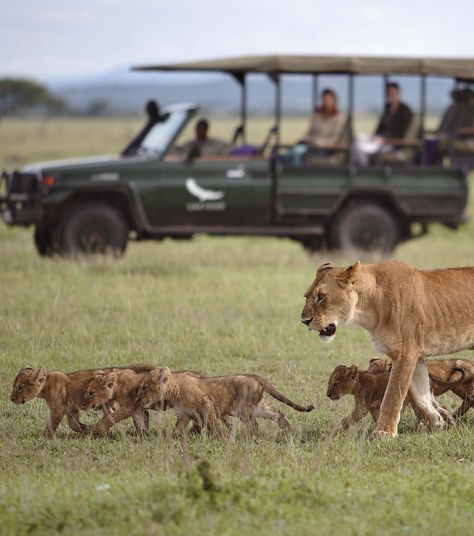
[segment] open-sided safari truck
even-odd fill
[[[413,223],[424,232],[429,223],[436,221],[455,229],[463,220],[467,196],[467,172],[472,160],[472,85],[474,81],[474,61],[450,59],[379,58],[296,56],[262,56],[177,64],[136,67],[143,71],[216,71],[230,74],[241,86],[241,116],[232,147],[223,155],[179,154],[174,146],[179,135],[198,110],[194,105],[179,105],[151,111],[147,126],[121,155],[29,165],[21,170],[3,173],[4,193],[0,200],[2,218],[10,225],[35,225],[35,244],[40,254],[123,253],[129,239],[189,238],[198,233],[214,235],[253,235],[287,237],[300,241],[307,248],[352,248],[365,251],[389,252],[400,242],[413,237]],[[360,165],[354,164],[351,149],[353,139],[354,77],[359,74],[387,76],[391,74],[411,75],[420,77],[421,97],[418,122],[404,139],[391,141],[399,156]],[[343,137],[325,159],[310,153],[294,158],[294,147],[280,144],[281,80],[282,75],[303,74],[312,75],[316,94],[319,73],[346,75],[348,82],[348,121]],[[458,91],[468,95],[471,124],[428,140],[424,130],[425,114],[426,79],[429,75],[453,78]],[[275,124],[271,131],[273,142],[265,147],[248,145],[246,137],[247,101],[247,76],[253,73],[265,73],[275,85]],[[453,123],[454,116],[466,121],[465,111],[455,109],[442,120]],[[440,158],[431,158],[433,143]]]

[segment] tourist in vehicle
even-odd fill
[[[136,154],[138,150],[141,146],[143,141],[156,124],[166,119],[168,114],[161,114],[158,103],[154,100],[151,100],[146,103],[145,110],[148,118],[147,122],[143,128],[139,133],[121,153],[122,156],[130,156]]]
[[[330,155],[336,146],[340,143],[347,120],[346,116],[338,108],[338,97],[334,90],[327,88],[322,92],[321,99],[321,105],[316,107],[312,116],[309,129],[303,141],[313,150],[316,150],[321,156]]]
[[[413,117],[413,113],[409,106],[402,102],[400,98],[401,94],[399,84],[395,82],[389,82],[386,87],[387,102],[385,106],[384,112],[381,117],[376,130],[374,134],[387,140],[394,139],[398,140],[403,139],[409,127]]]
[[[349,139],[347,117],[338,108],[338,97],[334,90],[327,88],[321,93],[321,104],[315,108],[310,121],[310,125],[305,137],[286,152],[285,160],[291,165],[297,165],[339,164],[343,164],[347,156],[347,147]]]
[[[455,88],[451,93],[451,103],[447,109],[443,113],[439,126],[436,131],[425,133],[424,145],[426,162],[430,164],[442,162],[445,156],[462,155],[474,154],[474,91],[470,88]]]
[[[353,150],[353,160],[358,164],[366,165],[370,162],[375,163],[406,163],[407,159],[406,151],[398,149],[397,143],[405,139],[407,135],[414,125],[414,116],[410,107],[401,101],[401,92],[399,84],[395,82],[389,82],[386,86],[386,92],[387,102],[376,129],[373,135],[358,135],[354,141]],[[408,159],[412,159],[412,153],[411,151]]]
[[[225,155],[230,153],[231,145],[221,140],[209,137],[209,123],[207,119],[202,118],[197,121],[195,129],[195,139],[188,142],[179,148],[179,152],[184,152],[187,160],[203,156],[218,155]]]

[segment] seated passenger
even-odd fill
[[[467,88],[465,89],[454,89],[451,94],[452,103],[444,112],[438,128],[435,132],[427,133],[425,137],[425,158],[427,163],[442,163],[444,156],[455,156],[472,155],[474,152],[474,92]]]
[[[146,105],[145,110],[148,117],[147,122],[143,128],[139,133],[121,153],[122,156],[130,156],[136,154],[143,141],[154,126],[167,118],[168,114],[161,114],[158,103],[153,100],[149,100]]]
[[[186,153],[186,159],[191,159],[204,156],[217,155],[224,155],[228,154],[231,148],[231,145],[223,141],[209,137],[209,122],[203,118],[196,123],[195,132],[195,139],[190,141],[179,147],[179,151]]]
[[[391,82],[386,85],[387,99],[387,103],[385,106],[384,112],[381,117],[374,135],[384,139],[384,141],[394,140],[400,140],[404,138],[412,120],[413,114],[409,106],[404,103],[400,100],[400,86],[395,82]]]
[[[373,135],[357,135],[353,148],[354,160],[358,163],[365,165],[371,162],[379,164],[385,164],[408,163],[414,159],[415,151],[409,142],[418,140],[420,127],[419,117],[414,115],[410,107],[401,101],[400,97],[401,93],[399,83],[391,82],[386,85],[387,103]]]
[[[347,121],[346,116],[338,110],[338,98],[335,92],[331,89],[325,89],[322,93],[322,101],[321,106],[316,107],[312,116],[309,129],[303,141],[307,143],[311,149],[315,149],[318,154],[322,156],[329,156],[338,144],[340,144]]]

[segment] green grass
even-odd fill
[[[351,410],[352,400],[330,403],[324,394],[329,373],[339,363],[365,365],[374,354],[368,336],[358,328],[342,327],[332,345],[323,345],[299,323],[303,292],[314,276],[315,267],[328,257],[308,256],[299,245],[286,240],[270,239],[196,237],[192,242],[132,243],[122,261],[99,259],[81,263],[38,258],[32,244],[31,230],[0,227],[0,534],[242,534],[468,534],[474,523],[474,411],[453,429],[432,434],[416,433],[410,411],[403,416],[398,439],[385,442],[368,442],[365,435],[372,425],[368,420],[353,432],[331,440],[330,428]],[[54,441],[48,441],[41,436],[46,414],[45,404],[38,400],[17,408],[9,400],[10,383],[19,367],[29,365],[64,370],[141,361],[213,373],[254,372],[264,375],[297,402],[316,404],[315,412],[302,415],[282,406],[296,433],[286,438],[270,423],[264,423],[255,439],[246,438],[239,429],[234,441],[226,442],[203,437],[176,444],[162,433],[171,431],[173,414],[152,415],[153,431],[148,439],[138,439],[129,434],[130,423],[124,423],[108,438],[79,437],[62,424]],[[1,162],[16,151],[26,160],[111,151],[128,122],[104,121],[48,123],[47,132],[25,141],[19,133],[40,126],[32,122],[2,122]],[[399,247],[395,256],[421,267],[474,264],[474,222],[470,222],[456,233],[434,225],[429,235]],[[459,402],[450,394],[441,399],[452,408]],[[54,133],[62,131],[60,146]],[[77,134],[91,131],[87,139]],[[354,260],[334,258],[337,263]]]

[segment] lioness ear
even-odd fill
[[[360,261],[356,261],[354,265],[348,267],[337,279],[338,283],[343,287],[354,284],[359,278],[361,270],[361,265]]]

